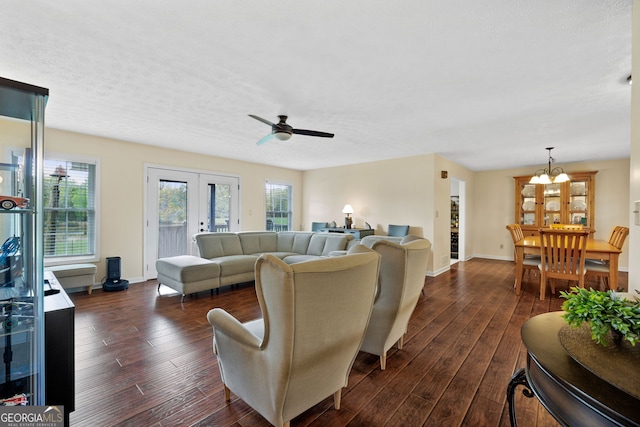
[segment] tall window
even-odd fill
[[[266,192],[266,229],[276,231],[292,230],[292,185],[275,183],[267,181],[265,186]]]
[[[44,166],[43,220],[44,226],[44,246],[45,258],[94,258],[97,252],[96,243],[96,164],[51,158],[45,159]]]

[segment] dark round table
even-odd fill
[[[558,337],[558,332],[566,323],[562,316],[563,312],[552,312],[536,316],[528,320],[521,329],[521,337],[527,349],[527,367],[517,371],[512,378],[507,389],[507,395],[510,411],[511,425],[517,425],[514,397],[516,387],[520,385],[524,386],[523,394],[528,397],[535,396],[560,424],[568,426],[640,426],[640,400],[630,394],[626,393],[600,378],[574,360],[565,350]],[[615,358],[601,362],[615,364]],[[640,375],[640,365],[637,374]]]

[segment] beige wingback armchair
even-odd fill
[[[256,292],[264,318],[243,324],[219,307],[208,312],[207,318],[214,330],[214,350],[217,356],[227,402],[233,392],[275,426],[289,426],[290,420],[333,394],[335,409],[340,407],[341,389],[347,385],[348,376],[363,339],[372,308],[380,262],[380,254],[362,245],[352,247],[346,256],[325,258],[289,265],[273,255],[261,254],[256,263]]]
[[[404,336],[407,330],[408,323],[420,297],[424,284],[431,244],[429,240],[410,235],[404,238],[400,244],[384,240],[378,240],[371,247],[381,255],[381,264],[378,285],[378,290],[371,317],[361,349],[362,351],[379,356],[382,371],[386,366],[386,352],[397,342],[398,348],[402,348]]]

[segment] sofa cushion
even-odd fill
[[[238,233],[243,253],[247,255],[252,254],[257,254],[259,255],[266,252],[273,252],[277,251],[277,244],[278,236],[276,232],[262,231],[258,232],[242,232]]]
[[[204,233],[197,233],[194,237],[200,252],[201,258],[209,259],[231,255],[242,255],[243,253],[239,237],[236,233],[213,233],[208,232]]]
[[[287,252],[301,254],[306,254],[311,239],[314,233],[310,232],[283,231],[278,233],[277,246],[277,252]]]
[[[306,253],[307,255],[328,256],[331,251],[344,250],[346,249],[348,241],[354,238],[352,234],[343,234],[317,233],[312,236]]]
[[[250,272],[253,274],[255,263],[258,257],[257,255],[232,255],[210,260],[220,266],[220,277],[236,275],[243,273]]]

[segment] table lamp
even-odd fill
[[[351,229],[352,227],[352,219],[350,216],[354,211],[351,205],[347,204],[348,205],[345,205],[342,211],[342,212],[346,214],[345,221],[345,228],[347,229]]]

